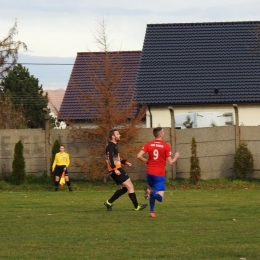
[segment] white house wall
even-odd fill
[[[150,107],[150,112],[147,109],[146,118],[146,128],[161,126],[162,127],[171,127],[171,119],[170,112],[168,107]],[[260,126],[260,104],[252,105],[238,105],[239,119],[239,125],[250,126]],[[213,112],[232,113],[233,117],[234,125],[235,123],[235,113],[234,109],[232,105],[225,105],[221,106],[193,106],[173,107],[175,114],[178,114],[192,112]],[[151,112],[152,118],[152,127],[151,124],[151,118],[150,114]]]

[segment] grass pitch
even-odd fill
[[[156,202],[156,209],[157,219],[148,218],[149,208],[139,212],[134,211],[131,203],[127,195],[122,196],[115,204],[112,212],[106,211],[103,202],[111,196],[112,191],[77,191],[70,193],[65,189],[58,192],[44,191],[16,192],[1,192],[0,223],[1,234],[0,239],[1,248],[0,253],[0,259],[95,259],[139,259],[174,259],[211,260],[216,259],[237,260],[244,258],[251,260],[260,258],[260,223],[259,219],[260,213],[260,190],[241,189],[237,190],[177,190],[167,191],[163,203]],[[143,192],[137,191],[139,202],[144,203]]]

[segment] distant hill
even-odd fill
[[[61,104],[65,93],[65,89],[59,88],[61,89],[45,89],[44,92],[45,94],[47,91],[49,100],[48,106],[55,115],[58,115],[58,113],[60,109]]]

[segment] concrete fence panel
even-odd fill
[[[218,178],[234,176],[232,169],[236,146],[235,133],[235,126],[226,126],[222,127],[212,127],[193,129],[174,130],[176,136],[171,136],[171,128],[164,128],[165,135],[164,141],[176,147],[176,150],[180,152],[181,156],[177,163],[176,172],[176,178],[189,178],[190,167],[191,145],[192,136],[196,139],[197,145],[197,152],[200,162],[202,178],[206,179],[213,178]],[[90,151],[88,144],[89,140],[88,137],[83,138],[67,129],[60,130],[56,129],[51,130],[49,134],[45,135],[45,131],[41,129],[21,129],[17,130],[0,130],[0,169],[2,174],[7,174],[11,172],[15,145],[20,139],[23,143],[24,147],[24,155],[26,162],[26,172],[29,174],[42,174],[46,169],[46,159],[51,160],[51,158],[46,158],[46,149],[49,149],[50,153],[54,142],[57,138],[64,145],[71,158],[71,166],[69,170],[72,177],[79,178],[89,178],[90,174],[86,172],[83,174],[80,168],[75,166],[75,160],[87,162]],[[145,179],[145,165],[138,161],[135,156],[146,142],[154,139],[152,129],[140,129],[135,141],[131,146],[133,147],[132,152],[133,155],[128,158],[131,162],[133,166],[130,168],[125,168],[129,174],[134,179]],[[260,126],[252,127],[240,126],[240,140],[246,142],[254,157],[255,178],[260,178]],[[172,167],[168,166],[166,168],[167,176],[172,176]],[[48,142],[45,142],[45,136],[49,136]],[[124,147],[119,144],[119,148],[123,151]]]

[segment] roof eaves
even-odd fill
[[[163,23],[151,24],[147,24],[147,27],[151,27],[168,26],[185,26],[189,25],[194,26],[212,25],[219,25],[224,24],[222,25],[233,24],[260,24],[260,21],[238,21],[240,22],[234,21],[230,21],[226,22],[208,22],[190,23]]]

